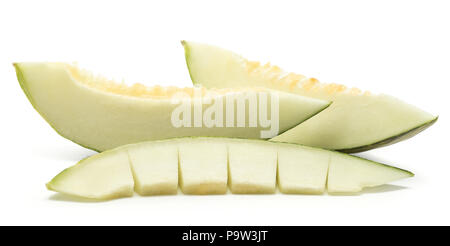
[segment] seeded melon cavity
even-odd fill
[[[292,194],[321,194],[325,192],[336,194],[350,194],[359,192],[365,187],[379,186],[393,181],[413,176],[412,172],[338,152],[292,144],[278,143],[267,141],[242,139],[198,137],[153,141],[127,145],[92,156],[63,171],[51,180],[47,185],[50,190],[80,197],[95,199],[108,199],[132,196],[135,190],[139,195],[153,195],[176,194],[179,186],[184,194],[225,194],[228,189],[234,194],[268,194],[275,193],[277,186],[281,193]]]
[[[322,148],[338,150],[349,153],[364,151],[398,142],[410,138],[430,126],[436,121],[437,117],[388,95],[377,95],[354,88],[348,88],[342,85],[321,83],[316,79],[293,73],[288,73],[276,66],[250,61],[230,51],[209,45],[183,41],[187,65],[194,84],[204,86],[208,88],[218,88],[250,86],[259,86],[324,100],[333,101],[332,105],[316,116],[292,129],[271,139],[271,141],[297,143]]]
[[[266,131],[269,127],[258,125],[254,127],[247,123],[240,127],[222,127],[226,124],[204,125],[202,121],[210,112],[211,119],[216,120],[219,116],[208,111],[210,105],[224,108],[224,112],[229,107],[235,108],[240,99],[245,100],[254,96],[259,101],[264,94],[267,98],[278,97],[279,103],[279,121],[278,132],[283,132],[295,126],[328,107],[329,101],[308,98],[289,93],[279,92],[261,88],[220,89],[210,90],[203,88],[150,87],[139,84],[129,86],[96,76],[72,65],[61,63],[15,63],[15,67],[18,79],[23,90],[34,107],[60,135],[72,141],[88,148],[100,151],[111,149],[122,145],[144,141],[187,136],[217,136],[243,138],[269,138],[275,135],[263,137],[260,131]],[[173,124],[173,118],[174,114],[180,118],[183,124]],[[194,123],[198,112],[196,106],[200,105],[200,122]],[[249,109],[245,111],[244,115],[248,120],[250,114],[256,114]],[[179,109],[182,104],[187,105],[184,111]],[[229,98],[236,99],[227,104]],[[222,102],[226,105],[215,104]]]

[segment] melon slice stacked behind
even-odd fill
[[[329,107],[319,114],[294,128],[273,138],[272,141],[295,143],[322,148],[338,150],[349,153],[364,151],[398,142],[414,136],[434,123],[438,118],[414,106],[387,95],[376,95],[353,88],[347,88],[342,85],[321,83],[317,80],[298,74],[285,72],[278,67],[267,64],[263,65],[258,62],[249,61],[241,56],[221,48],[209,45],[183,41],[187,65],[194,84],[210,88],[237,88],[249,86],[260,86],[272,89],[293,93],[304,96],[333,102]]]

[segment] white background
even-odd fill
[[[0,103],[1,107],[0,224],[5,225],[413,225],[450,224],[450,185],[448,152],[449,138],[450,28],[450,6],[448,1],[228,1],[77,1],[0,1]],[[269,61],[287,70],[315,77],[324,82],[335,82],[393,95],[441,117],[434,126],[410,140],[395,145],[359,154],[364,157],[383,162],[413,171],[416,177],[366,192],[358,196],[250,195],[191,196],[136,197],[98,203],[89,203],[67,198],[46,190],[44,184],[61,170],[94,153],[58,136],[32,107],[19,87],[11,62],[23,61],[76,61],[94,71],[130,82],[142,82],[149,85],[191,86],[184,59],[184,52],[179,42],[182,39],[215,44],[235,51],[253,60]]]

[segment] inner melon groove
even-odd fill
[[[331,155],[329,155],[328,160],[328,165],[326,173],[325,186],[325,190],[327,193],[328,189],[328,181],[329,173],[331,162]]]
[[[125,150],[127,154],[128,158],[129,165],[133,179],[134,185],[134,191],[137,192],[136,189],[138,188],[135,188],[140,186],[137,177],[135,170],[133,166],[133,164],[129,153],[128,150]]]
[[[269,61],[264,65],[261,66],[259,61],[253,61],[242,58],[245,68],[250,76],[254,78],[261,78],[261,80],[267,80],[269,78],[268,82],[276,86],[280,86],[290,88],[291,91],[295,91],[295,89],[300,89],[305,91],[316,92],[320,91],[325,92],[329,95],[345,94],[358,95],[376,95],[368,90],[364,91],[355,87],[348,87],[342,84],[334,83],[324,83],[313,77],[308,77],[304,75],[291,72],[287,72],[275,65],[271,65]]]
[[[179,95],[187,95],[191,98],[198,97],[203,97],[209,94],[223,95],[231,92],[252,91],[267,91],[267,89],[260,87],[226,88],[218,88],[208,89],[199,86],[195,87],[186,87],[182,88],[174,86],[147,86],[141,83],[135,83],[131,85],[127,85],[124,81],[120,83],[112,79],[109,79],[100,75],[95,75],[88,70],[79,68],[77,65],[65,64],[67,70],[74,79],[79,83],[93,89],[104,92],[120,95],[142,98],[167,99],[175,97]]]

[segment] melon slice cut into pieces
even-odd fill
[[[390,96],[381,94],[376,95],[353,88],[347,88],[343,85],[319,83],[316,79],[297,74],[285,72],[278,67],[268,64],[262,65],[258,62],[252,62],[230,51],[209,45],[183,41],[188,69],[193,83],[210,88],[217,88],[251,86],[260,86],[314,98],[332,101],[332,105],[316,116],[294,128],[272,139],[274,141],[295,143],[322,148],[338,150],[349,153],[363,151],[391,144],[411,137],[428,127],[436,121],[437,117]]]
[[[180,187],[184,194],[223,194],[227,192],[227,181],[228,177],[227,172],[227,146],[214,140],[192,139],[189,144],[179,144],[179,157]]]
[[[256,98],[260,103],[263,98],[278,98],[278,114],[279,121],[278,132],[283,132],[295,126],[323,110],[329,105],[328,101],[308,98],[289,93],[282,93],[261,88],[230,89],[208,90],[201,88],[154,87],[148,88],[140,84],[128,86],[95,76],[74,66],[61,63],[14,63],[20,84],[31,103],[35,108],[60,135],[88,148],[100,151],[111,149],[123,145],[145,141],[187,136],[213,136],[261,139],[261,132],[268,130],[272,127],[259,124],[254,127],[250,125],[249,116],[264,112],[271,116],[271,100],[267,99],[267,110],[255,102],[257,108],[244,109],[244,127],[238,127],[238,105],[250,104],[248,98]],[[235,110],[221,120],[220,108],[225,114],[228,108]],[[214,120],[212,125],[203,119],[207,116]],[[231,118],[232,127],[228,127],[227,123]]]
[[[338,152],[298,145],[258,140],[200,137],[198,138],[180,138],[131,144],[98,154],[83,160],[74,166],[63,171],[47,184],[48,189],[64,193],[88,198],[103,199],[131,196],[133,190],[142,195],[174,194],[179,185],[185,194],[225,194],[228,186],[232,193],[243,194],[266,193],[275,193],[277,184],[282,193],[297,194],[320,194],[328,190],[329,193],[353,193],[361,191],[365,187],[371,187],[413,176],[412,172]]]

